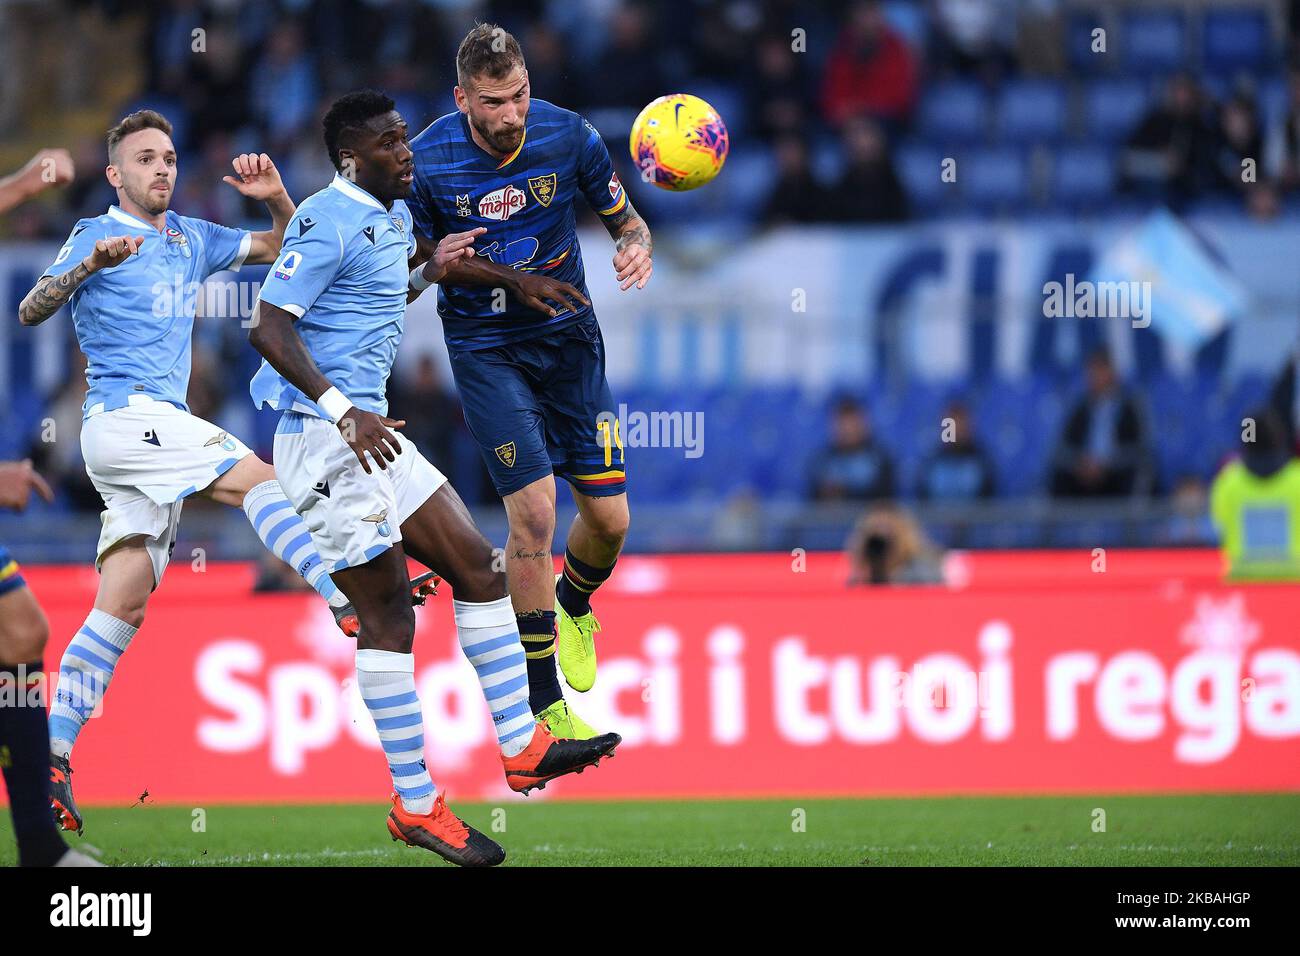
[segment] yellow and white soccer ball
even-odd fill
[[[670,191],[682,191],[694,189],[711,181],[723,167],[729,148],[728,132],[721,117],[707,102],[691,94],[679,93],[659,97],[644,108],[633,123],[630,139],[631,155],[644,181]]]

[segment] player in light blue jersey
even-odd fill
[[[190,414],[186,403],[197,292],[212,273],[275,260],[294,207],[269,156],[248,153],[233,160],[234,174],[224,179],[246,197],[265,202],[275,223],[270,231],[248,232],[182,216],[169,209],[178,170],[169,121],[154,111],[140,111],[125,118],[108,133],[108,181],[117,189],[118,202],[103,215],[80,220],[54,261],[20,305],[20,322],[37,326],[69,302],[78,341],[89,362],[81,441],[87,472],[106,503],[95,561],[102,575],[93,608],[64,653],[50,727],[54,812],[65,829],[81,831],[83,822],[72,795],[70,753],[87,719],[97,712],[117,663],[142,625],[149,596],[160,582],[171,553],[184,500],[194,494],[243,509],[265,546],[299,572],[328,601],[343,629],[356,615],[329,577],[304,526],[285,497],[271,467],[229,432]]]
[[[503,571],[497,569],[493,550],[446,479],[398,429],[405,423],[389,417],[385,389],[404,326],[406,302],[443,276],[448,264],[471,253],[477,230],[444,236],[426,264],[407,272],[416,247],[406,202],[414,173],[406,126],[391,99],[372,90],[339,98],[324,118],[325,143],[338,174],[329,186],[305,200],[288,227],[284,247],[260,295],[250,341],[266,360],[251,384],[254,401],[283,411],[273,450],[278,475],[333,577],[356,607],[361,624],[356,655],[357,685],[375,724],[394,784],[387,826],[392,837],[465,866],[492,866],[505,859],[501,846],[458,820],[437,791],[426,763],[413,651],[415,620],[408,599],[407,554],[439,573],[454,589],[453,607],[460,645],[474,668],[490,710],[508,785],[524,793],[558,776],[580,771],[612,753],[622,738],[611,733],[583,740],[557,740],[530,710],[527,665]]]

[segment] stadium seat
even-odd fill
[[[1091,80],[1083,91],[1085,128],[1088,139],[1106,142],[1115,142],[1125,139],[1142,119],[1151,101],[1145,84],[1135,79],[1105,79]]]
[[[1267,12],[1261,8],[1225,9],[1208,11],[1203,22],[1202,39],[1202,69],[1211,72],[1231,73],[1244,70],[1256,72],[1268,67],[1273,59],[1273,46]]]
[[[1064,128],[1066,112],[1066,96],[1062,86],[1053,81],[1013,81],[1005,86],[999,101],[997,130],[1002,139],[1014,143],[1034,143],[1060,138]]]
[[[954,183],[943,182],[940,175],[945,151],[935,147],[910,142],[899,147],[895,154],[895,168],[907,194],[910,206],[917,211],[933,210],[956,197],[957,189]]]
[[[1114,155],[1103,147],[1065,147],[1056,156],[1051,179],[1052,185],[1051,194],[1054,202],[1072,209],[1095,208],[1104,203],[1114,190],[1116,175],[1116,163]]]
[[[1084,73],[1097,73],[1111,68],[1115,58],[1093,50],[1093,33],[1097,28],[1107,29],[1109,20],[1098,11],[1078,11],[1070,14],[1066,27],[1066,48],[1070,66],[1074,71]],[[1111,51],[1108,37],[1107,54]]]
[[[1006,147],[972,149],[958,159],[958,181],[961,185],[963,197],[972,205],[981,209],[1004,209],[1023,205],[1028,198],[1027,165],[1024,155],[1018,150]]]
[[[1156,74],[1173,72],[1185,66],[1188,58],[1187,22],[1180,11],[1170,8],[1130,12],[1124,17],[1122,31],[1118,45],[1122,51],[1122,60],[1126,72],[1145,74]]]
[[[917,130],[926,140],[938,144],[975,142],[984,138],[987,132],[989,107],[987,94],[978,84],[971,82],[950,82],[934,86],[925,96],[918,112]]]

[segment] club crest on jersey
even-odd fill
[[[405,219],[399,214],[392,214],[390,217],[400,234],[405,234]]]
[[[616,198],[622,188],[621,183],[616,172],[612,174],[612,176],[608,183],[608,189],[612,200]]]
[[[387,519],[387,509],[374,514],[365,516],[362,520],[374,523],[378,534],[385,537],[389,537],[391,533],[391,527]]]
[[[478,213],[480,217],[493,220],[506,220],[513,214],[523,209],[526,205],[527,193],[511,184],[507,185],[491,192],[482,197],[478,203]]]
[[[288,280],[296,271],[302,260],[301,254],[296,251],[290,251],[283,256],[280,262],[274,269],[274,274],[277,279]]]
[[[544,207],[548,207],[553,199],[557,185],[557,173],[551,173],[545,175],[528,178],[529,190],[537,201]]]
[[[168,245],[173,245],[181,251],[187,259],[191,256],[190,246],[186,237],[181,231],[173,227],[168,227],[164,230]]]
[[[516,445],[514,441],[511,441],[499,446],[494,449],[497,456],[504,465],[509,468],[514,466],[516,459]]]
[[[209,447],[215,445],[220,445],[225,451],[234,451],[236,446],[235,441],[226,431],[221,431],[215,436],[206,441],[204,447]]]
[[[467,194],[463,195],[458,195],[455,197],[457,209],[457,215],[460,217],[468,217],[471,215],[470,202],[470,196]]]

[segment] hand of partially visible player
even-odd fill
[[[621,291],[626,291],[635,284],[638,289],[643,289],[648,282],[653,272],[651,252],[638,242],[630,242],[618,249],[613,258],[613,263]]]
[[[387,469],[386,461],[395,461],[395,456],[402,453],[397,437],[390,430],[406,425],[405,420],[396,420],[358,409],[354,406],[336,423],[341,435],[357,456],[366,474],[371,474],[372,470],[366,458],[367,452],[382,471]]]
[[[35,490],[46,502],[54,501],[54,493],[45,481],[33,468],[29,458],[20,462],[7,462],[0,465],[0,507],[21,512],[27,507],[31,491]]]
[[[576,313],[581,307],[590,306],[590,301],[572,284],[533,273],[519,272],[515,282],[515,294],[523,304],[553,317],[564,311],[572,311]]]
[[[35,195],[51,187],[65,185],[73,181],[75,170],[73,161],[68,150],[61,148],[46,148],[39,150],[25,165],[19,174],[28,182],[31,195]]]
[[[244,196],[257,201],[266,201],[286,191],[280,175],[270,157],[265,153],[257,154],[247,153],[235,157],[231,162],[236,176],[225,176],[222,181],[237,189]]]
[[[145,240],[144,236],[127,236],[107,237],[97,241],[93,251],[86,259],[88,267],[92,272],[115,267],[126,261],[130,256],[136,254]]]
[[[439,241],[430,260],[430,264],[426,264],[423,274],[425,279],[431,282],[440,282],[445,276],[450,265],[458,260],[476,255],[472,244],[476,238],[487,231],[485,227],[478,227],[466,232],[448,234]]]

